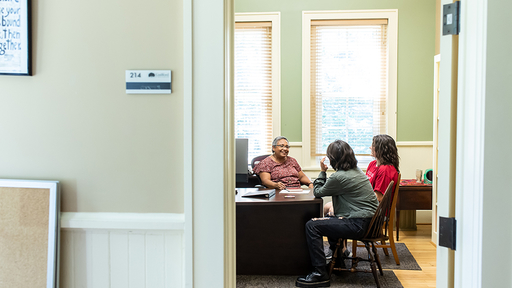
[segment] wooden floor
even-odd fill
[[[404,288],[429,287],[436,287],[436,247],[431,242],[431,225],[417,225],[418,231],[400,231],[400,241],[397,243],[405,243],[409,250],[416,260],[419,265],[422,269],[421,271],[407,270],[393,270],[395,274],[402,284]]]

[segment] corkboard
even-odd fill
[[[57,202],[52,188],[5,187],[2,183],[6,180],[0,180],[0,287],[54,287],[54,280],[47,277],[55,278],[56,267],[54,259],[56,252],[57,233],[56,216],[56,204],[50,202]],[[21,185],[22,186],[34,186],[34,182],[29,182],[33,185]],[[13,182],[6,186],[20,186],[20,185],[9,185]]]

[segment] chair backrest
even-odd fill
[[[255,174],[258,180],[258,184],[256,186],[258,187],[263,184],[258,174],[254,173],[254,167],[260,163],[263,160],[269,156],[271,156],[268,154],[266,155],[262,155],[255,157],[251,160],[251,171],[254,176]]]
[[[400,181],[401,181],[401,175],[402,174],[398,173],[397,182],[394,189],[392,196],[391,206],[390,209],[390,213],[388,213],[388,219],[386,219],[385,233],[387,236],[387,231],[389,223],[394,226],[395,221],[396,211],[396,206],[398,197]],[[393,228],[394,227],[392,225],[390,230],[391,232]]]
[[[392,193],[394,181],[391,181],[388,186],[381,201],[378,206],[376,211],[369,225],[369,227],[364,237],[362,238],[370,239],[382,237],[383,233],[382,227],[386,220],[386,216],[391,208]]]
[[[269,154],[265,155],[261,155],[253,158],[251,162],[251,169],[254,170],[254,167],[260,162],[269,156],[271,155]]]

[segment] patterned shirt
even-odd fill
[[[299,179],[299,173],[301,170],[301,168],[297,161],[293,158],[288,156],[284,163],[277,163],[269,156],[257,164],[253,171],[257,174],[261,172],[265,172],[270,173],[271,177],[271,181],[276,182],[282,182],[287,187],[300,187],[301,185]]]

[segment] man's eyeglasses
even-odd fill
[[[289,145],[285,145],[281,144],[282,145],[276,145],[276,147],[285,148],[289,149],[291,147]]]

